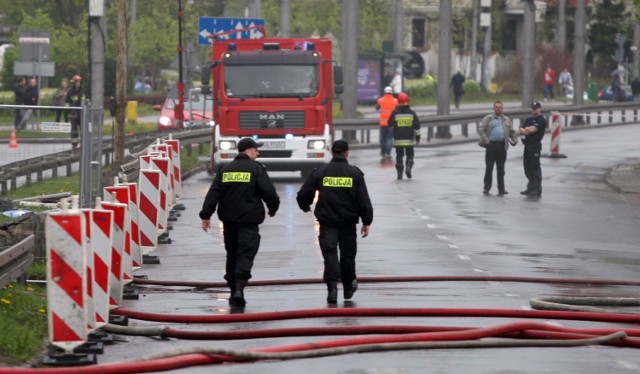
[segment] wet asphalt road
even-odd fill
[[[527,185],[522,169],[522,144],[510,149],[506,169],[507,196],[497,197],[495,185],[491,196],[483,196],[484,151],[474,143],[418,148],[413,180],[396,181],[393,164],[380,165],[376,149],[353,149],[350,161],[364,171],[374,206],[374,220],[369,238],[359,239],[358,272],[360,277],[445,275],[449,276],[494,275],[552,278],[584,278],[638,280],[640,273],[640,194],[621,194],[605,183],[604,173],[619,164],[639,157],[637,141],[640,137],[640,124],[562,133],[561,151],[567,159],[542,158],[543,194],[540,199],[524,197],[518,193]],[[282,362],[278,361],[196,367],[174,370],[180,373],[433,373],[631,373],[640,371],[640,353],[629,348],[589,347],[581,348],[528,348],[450,349],[357,354]],[[497,282],[450,282],[363,283],[351,302],[344,302],[340,293],[338,308],[484,308],[528,310],[530,299],[540,296],[615,296],[638,297],[639,287]],[[318,228],[311,215],[300,212],[295,203],[295,195],[302,182],[294,173],[271,173],[283,203],[277,215],[261,225],[262,244],[254,265],[253,280],[322,278],[322,260],[316,239]],[[197,214],[212,178],[201,172],[182,182],[185,208],[170,234],[173,244],[163,245],[153,253],[161,258],[161,265],[148,265],[137,273],[155,280],[222,281],[225,257],[220,229],[203,233]],[[290,327],[376,325],[490,326],[521,320],[517,318],[455,317],[337,317],[210,325],[148,322],[130,319],[130,326],[166,325],[178,329],[224,331]],[[126,300],[122,308],[159,313],[216,315],[229,313],[227,289],[196,289],[181,287],[146,286],[139,288],[140,300]],[[98,355],[98,363],[108,363],[186,347],[220,347],[246,350],[290,344],[348,338],[335,336],[303,337],[221,341],[160,340],[142,337],[127,337]],[[326,308],[326,288],[321,284],[263,286],[248,285],[246,313]],[[639,327],[632,325],[571,321],[533,320],[558,325],[576,327]],[[549,152],[549,135],[543,143],[543,151]]]

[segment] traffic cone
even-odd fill
[[[17,148],[18,144],[17,143],[16,130],[14,129],[12,129],[11,135],[10,137],[9,148]]]

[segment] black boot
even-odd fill
[[[400,180],[404,179],[403,178],[403,174],[404,166],[400,164],[396,164],[397,175],[397,179]]]
[[[230,304],[237,306],[243,307],[246,305],[246,301],[244,297],[243,291],[245,286],[245,284],[237,282],[234,287],[233,292],[229,301]]]
[[[227,284],[230,290],[229,303],[229,305],[234,306],[235,306],[235,302],[233,300],[233,295],[235,291],[235,284],[232,282],[227,282]]]
[[[332,304],[336,304],[337,302],[338,291],[337,288],[337,283],[327,283],[328,294],[327,297],[327,303]]]
[[[414,163],[413,159],[407,159],[406,163],[406,167],[405,171],[407,178],[411,179],[412,177],[411,170],[414,164]]]
[[[358,284],[356,279],[355,279],[351,282],[349,282],[343,283],[343,287],[344,299],[346,300],[351,299],[351,298],[354,294],[358,288]]]

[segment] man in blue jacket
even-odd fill
[[[239,153],[232,162],[224,166],[218,171],[208,192],[199,215],[202,220],[202,227],[205,232],[211,227],[210,219],[217,207],[218,217],[223,223],[223,229],[225,249],[227,253],[226,262],[226,273],[224,277],[231,290],[230,305],[244,307],[246,303],[243,290],[251,276],[251,269],[259,248],[260,241],[259,226],[265,219],[265,212],[263,201],[267,206],[269,216],[273,218],[279,207],[280,199],[263,165],[255,161],[259,153],[258,148],[263,145],[250,138],[244,138],[238,142],[237,148]]]
[[[343,285],[344,299],[349,300],[357,290],[356,265],[355,261],[357,249],[357,235],[356,226],[360,219],[362,220],[361,234],[363,238],[367,236],[373,219],[373,210],[362,171],[358,168],[348,163],[349,147],[347,142],[343,140],[334,141],[331,149],[333,157],[329,164],[324,165],[314,170],[297,193],[297,201],[301,210],[308,213],[317,191],[319,192],[314,214],[320,225],[319,242],[324,260],[324,272],[323,277],[328,289],[327,303],[332,304],[337,303],[337,282],[341,281]],[[338,246],[341,252],[338,256]]]

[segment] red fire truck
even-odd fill
[[[214,125],[212,135],[212,153],[208,169],[212,174],[222,165],[231,161],[237,154],[236,145],[241,138],[248,137],[263,143],[258,160],[270,171],[300,171],[303,178],[316,167],[330,161],[330,150],[333,134],[332,112],[334,96],[342,92],[342,70],[332,59],[332,40],[323,38],[265,38],[261,39],[230,39],[213,41],[213,53],[211,69]],[[203,75],[203,84],[208,85],[208,72]]]

